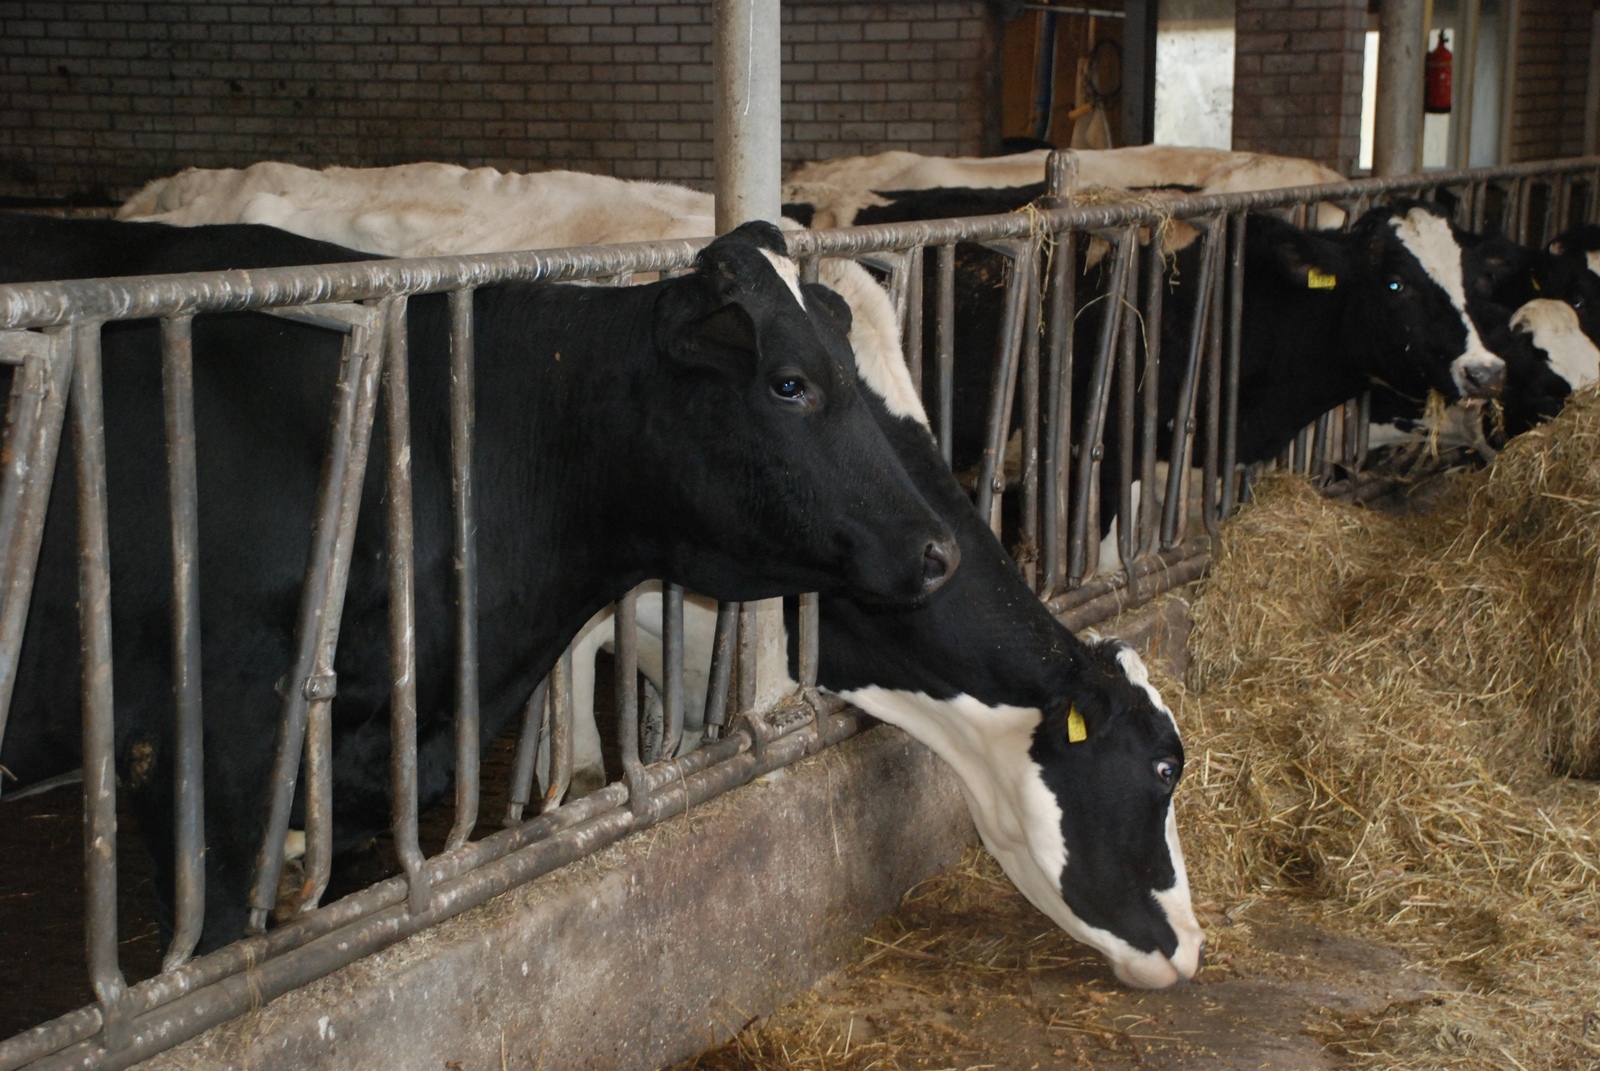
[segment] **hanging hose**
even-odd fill
[[[1042,141],[1048,138],[1054,109],[1057,23],[1058,15],[1053,12],[1040,13],[1040,23],[1034,70],[1034,94],[1030,125],[1031,136]]]

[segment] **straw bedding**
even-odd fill
[[[1400,1070],[1600,1068],[1600,782],[1600,705],[1592,657],[1600,625],[1600,396],[1578,397],[1558,420],[1511,443],[1488,470],[1451,474],[1428,492],[1428,509],[1373,510],[1327,500],[1302,480],[1275,476],[1256,485],[1253,503],[1228,525],[1213,573],[1194,603],[1193,668],[1187,685],[1155,672],[1184,732],[1189,768],[1177,798],[1193,889],[1213,947],[1204,980],[1272,976],[1271,956],[1226,918],[1285,895],[1311,913],[1316,928],[1398,948],[1439,986],[1373,1012],[1328,1012],[1302,1024],[1344,1065]],[[1020,901],[985,858],[914,892],[863,946],[862,959],[835,981],[840,993],[818,992],[688,1065],[698,1069],[884,1069],[980,1065],[1099,1066],[1119,1053],[1185,1062],[1184,1047],[1156,1058],[1145,1027],[1129,1028],[1097,960]],[[882,1030],[851,1037],[863,1003],[876,1008]],[[1037,1001],[1072,984],[1061,1011]],[[991,1050],[1002,1022],[1011,1060]],[[1246,1004],[1246,1018],[1271,1014]]]
[[[1195,605],[1194,670],[1180,705],[1191,774],[1179,796],[1193,886],[1215,899],[1237,899],[1262,889],[1297,889],[1321,895],[1440,973],[1456,991],[1370,1022],[1350,1021],[1340,1042],[1356,1062],[1378,1067],[1600,1067],[1600,784],[1578,779],[1600,777],[1600,705],[1592,657],[1600,630],[1600,400],[1591,394],[1575,401],[1557,422],[1514,440],[1487,471],[1454,474],[1427,512],[1384,513],[1327,501],[1303,482],[1276,478],[1258,486],[1254,504],[1229,524],[1212,576]]]

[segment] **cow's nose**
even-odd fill
[[[1496,395],[1503,390],[1505,383],[1505,367],[1503,363],[1492,365],[1468,365],[1463,370],[1463,374],[1475,395],[1482,397]]]
[[[932,541],[924,548],[922,587],[924,595],[931,593],[941,587],[958,566],[961,554],[959,543],[952,539]]]

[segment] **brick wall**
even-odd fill
[[[1364,31],[1367,18],[1367,0],[1238,0],[1234,91],[1233,148],[1309,158],[1348,174],[1354,169],[1359,149]]]
[[[120,198],[146,180],[187,166],[228,167],[271,158],[309,165],[377,165],[428,159],[525,171],[561,167],[707,186],[711,176],[709,3],[672,0],[193,0],[159,3],[0,0],[0,196],[59,197],[98,191]],[[784,4],[784,136],[790,161],[898,148],[940,153],[976,153],[984,135],[996,26],[984,0],[907,4],[790,0]]]
[[[1523,0],[1518,18],[1510,144],[1510,161],[1536,160],[1581,154],[1582,149],[1593,4],[1582,0]]]

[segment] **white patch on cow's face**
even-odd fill
[[[1574,391],[1600,381],[1600,349],[1582,332],[1577,314],[1566,302],[1549,299],[1534,299],[1518,309],[1511,319],[1512,327],[1530,335],[1534,344],[1547,355],[1551,369],[1564,378]]]
[[[763,248],[759,250],[769,262],[791,292],[802,309],[806,307],[800,285],[798,270],[793,260]]]
[[[903,729],[930,748],[956,770],[983,843],[1024,896],[1074,938],[1100,951],[1123,983],[1142,988],[1161,988],[1193,976],[1198,967],[1203,935],[1193,915],[1174,821],[1169,817],[1166,837],[1179,878],[1173,888],[1154,893],[1180,942],[1172,960],[1159,952],[1142,952],[1109,931],[1085,923],[1065,902],[1059,880],[1069,859],[1062,831],[1063,811],[1029,751],[1043,716],[1039,709],[987,704],[965,694],[944,701],[924,695],[872,686],[838,693],[857,707]]]
[[[851,306],[852,318],[849,339],[861,378],[871,390],[881,398],[891,414],[915,420],[925,428],[929,427],[929,421],[909,372],[901,347],[898,319],[887,293],[865,269],[853,261],[830,258],[822,261],[819,270],[819,280],[837,292]]]
[[[1500,373],[1504,370],[1504,361],[1486,348],[1467,310],[1461,261],[1462,252],[1448,221],[1419,207],[1389,220],[1400,240],[1429,276],[1445,293],[1460,316],[1466,332],[1466,340],[1462,353],[1451,362],[1450,371],[1458,392],[1467,398],[1481,394],[1468,376],[1469,371]]]
[[[1590,271],[1600,276],[1600,250],[1595,250],[1586,252],[1586,261]]]

